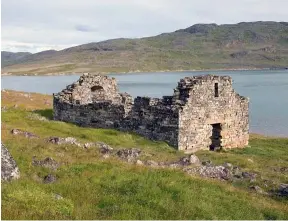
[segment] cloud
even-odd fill
[[[77,31],[84,32],[95,32],[98,30],[96,28],[88,26],[89,25],[76,25],[75,28]]]
[[[15,41],[2,41],[2,46],[1,50],[4,51],[10,51],[14,52],[21,51],[35,52],[35,53],[47,50],[62,50],[60,49],[76,46],[76,44],[60,45],[54,44],[56,45],[51,44],[49,44],[30,43]]]
[[[113,0],[51,0],[47,1],[31,0],[2,0],[2,50],[18,51],[22,50],[34,52],[47,48],[61,49],[64,47],[122,37],[131,38],[152,36],[165,32],[169,32],[190,26],[196,23],[215,23],[219,24],[261,20],[288,21],[288,16],[287,12],[288,4],[288,0],[216,0]]]

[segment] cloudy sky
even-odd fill
[[[261,20],[270,21],[288,21],[288,0],[45,0],[2,0],[2,46],[1,50],[14,51],[23,51],[38,52],[43,50],[54,49],[58,50],[76,45],[121,37],[133,38],[156,35],[165,32],[169,32],[188,27],[196,23],[211,23],[224,24],[235,23],[243,21],[257,21]]]

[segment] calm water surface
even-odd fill
[[[288,136],[288,71],[283,70],[267,71],[226,71],[184,72],[142,73],[120,74],[109,74],[117,79],[120,91],[129,93],[133,96],[141,96],[160,97],[164,95],[172,95],[179,79],[186,76],[201,75],[206,74],[229,75],[233,78],[235,90],[240,94],[250,98],[250,131],[267,135]],[[68,85],[77,80],[79,76],[74,75],[72,76],[5,76],[1,77],[2,81],[2,89],[9,89],[21,91],[42,93],[47,94],[57,93]]]

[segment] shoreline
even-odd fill
[[[120,74],[125,75],[123,74],[150,73],[163,73],[168,72],[166,73],[172,72],[170,73],[185,72],[204,72],[223,71],[260,71],[279,70],[288,70],[288,68],[225,68],[219,69],[195,69],[185,70],[181,69],[177,70],[158,70],[142,71],[138,70],[125,72],[78,72],[57,73],[37,74],[27,74],[23,74],[5,73],[1,73],[1,77],[4,76],[65,76],[74,75],[78,76],[83,74],[84,73],[96,73],[102,75],[107,75],[111,74],[116,75]]]

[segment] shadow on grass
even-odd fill
[[[53,110],[51,109],[43,109],[39,110],[34,110],[33,112],[38,114],[50,120],[53,120]]]

